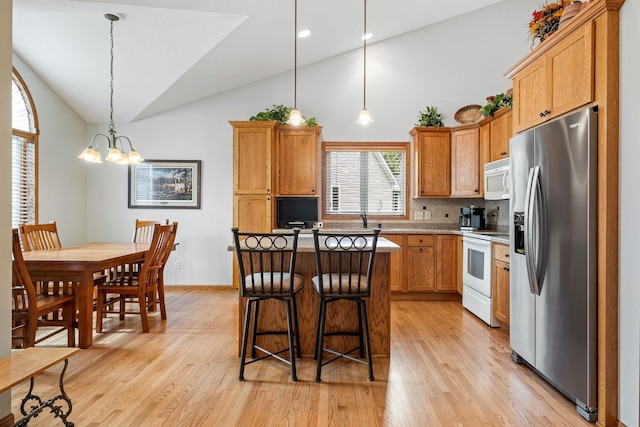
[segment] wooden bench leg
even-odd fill
[[[16,422],[12,427],[22,426],[26,426],[32,418],[37,417],[45,408],[49,408],[54,415],[54,418],[60,418],[66,427],[73,427],[74,423],[68,421],[67,418],[72,410],[72,402],[64,390],[63,381],[68,364],[68,359],[64,359],[64,365],[60,375],[59,386],[60,390],[60,394],[48,400],[43,402],[40,397],[32,393],[34,386],[34,381],[35,377],[30,377],[30,387],[28,393],[23,399],[20,408],[23,418]]]

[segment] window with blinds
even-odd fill
[[[19,74],[14,70],[12,82],[12,201],[12,227],[17,227],[22,223],[35,223],[37,208],[37,183],[36,179],[37,171],[37,134],[34,110],[30,96]]]
[[[324,192],[325,196],[324,207],[324,215],[357,215],[365,211],[369,216],[403,217],[407,215],[408,147],[408,143],[346,143],[324,142]]]

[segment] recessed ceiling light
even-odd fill
[[[371,33],[367,33],[365,34],[360,38],[363,40],[368,40],[372,38],[373,34]]]
[[[304,29],[304,30],[299,31],[297,35],[298,37],[299,38],[304,38],[308,37],[311,33],[312,32],[308,29]]]

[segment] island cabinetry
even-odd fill
[[[480,190],[481,172],[480,157],[480,134],[479,125],[470,125],[451,128],[451,197],[478,197],[481,195]]]
[[[451,193],[451,142],[450,127],[415,127],[409,132],[413,136],[414,186],[414,197],[449,197]]]
[[[435,247],[433,235],[407,235],[406,265],[407,274],[406,281],[406,291],[427,291],[431,292],[435,291]]]
[[[577,28],[513,76],[513,87],[514,95],[513,104],[515,132],[520,132],[594,101],[595,92],[594,81],[594,49],[593,22],[589,21]]]
[[[508,108],[504,108],[495,112],[493,120],[490,123],[490,161],[494,161],[509,157],[509,147],[510,139],[513,134],[512,116],[513,117],[512,109]]]
[[[278,136],[277,153],[277,191],[279,195],[287,196],[291,195],[304,196],[317,196],[320,192],[318,176],[319,154],[319,137],[321,130],[320,126],[310,127],[280,126],[277,131]]]
[[[501,244],[494,243],[493,281],[493,315],[503,324],[509,325],[509,318],[510,294],[509,290],[510,282],[509,269],[510,271],[509,252],[509,246]]]
[[[403,290],[404,280],[403,255],[404,248],[406,247],[405,236],[401,235],[381,234],[381,236],[398,245],[402,251],[390,253],[390,291],[399,291]]]

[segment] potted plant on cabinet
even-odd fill
[[[438,112],[437,107],[433,106],[428,106],[423,110],[419,112],[419,122],[414,126],[425,127],[443,127],[444,125],[445,114]]]
[[[277,121],[281,125],[286,125],[292,107],[281,105],[277,105],[273,104],[272,108],[268,108],[262,111],[251,117],[250,117],[249,121]],[[307,119],[305,118],[306,121],[305,126],[318,126],[317,119],[314,117]]]

